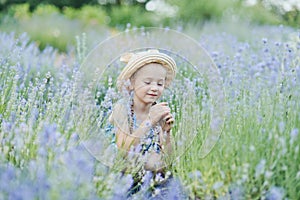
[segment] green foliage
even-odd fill
[[[7,14],[9,16],[19,20],[25,20],[30,18],[31,17],[31,13],[29,11],[29,4],[27,3],[23,3],[25,4],[17,4],[13,5],[8,9]]]
[[[6,15],[2,17],[0,26],[2,31],[6,31],[8,32],[13,31],[17,33],[27,32],[30,36],[30,38],[38,44],[41,49],[43,49],[48,45],[54,46],[61,51],[67,51],[68,46],[75,45],[75,36],[87,31],[94,35],[89,38],[91,45],[94,45],[99,37],[99,33],[92,33],[99,31],[104,27],[108,25],[112,27],[119,27],[121,30],[125,28],[126,24],[130,23],[135,26],[153,26],[152,19],[153,15],[148,12],[145,13],[142,7],[136,5],[128,6],[130,5],[120,7],[116,6],[111,7],[110,11],[105,10],[100,6],[91,6],[87,5],[77,9],[70,7],[66,7],[61,11],[56,7],[52,5],[41,4],[32,12],[30,12],[30,6],[29,2],[24,4],[18,4],[11,6]]]
[[[271,12],[266,9],[260,4],[256,4],[256,5],[249,7],[244,6],[242,7],[238,7],[234,8],[233,14],[237,16],[243,20],[248,21],[252,23],[263,24],[268,24],[277,25],[283,23],[282,18],[279,16]]]
[[[271,4],[271,9],[267,8],[260,0],[253,6],[247,6],[243,0],[199,0],[195,1],[181,0],[164,0],[169,4],[177,9],[176,17],[164,16],[158,16],[161,14],[154,12],[150,12],[145,9],[145,6],[149,0],[142,2],[135,0],[117,0],[113,1],[103,0],[40,0],[42,1],[34,0],[25,1],[23,0],[0,0],[0,10],[9,10],[13,13],[18,12],[17,16],[25,16],[29,8],[29,12],[45,13],[62,12],[72,19],[76,18],[82,20],[88,24],[108,24],[113,27],[124,27],[128,22],[137,26],[142,26],[177,25],[178,21],[184,24],[188,22],[202,24],[206,21],[211,20],[219,21],[228,16],[228,13],[238,18],[242,18],[258,24],[283,24],[298,27],[300,20],[300,11],[295,7],[290,11],[283,13],[280,8]],[[14,4],[21,4],[21,7],[15,7]]]
[[[79,8],[85,5],[90,4],[97,4],[97,0],[27,0],[29,1],[21,0],[0,0],[0,10],[5,10],[11,6],[12,5],[16,4],[20,4],[27,3],[29,6],[31,11],[35,10],[37,7],[44,4],[49,5],[49,4],[53,5],[58,8],[61,9],[66,6],[72,7],[75,8]]]
[[[115,27],[115,26],[119,26],[124,27],[127,23],[131,23],[134,26],[139,26],[137,27],[144,26],[153,26],[152,16],[150,12],[145,12],[144,9],[139,6],[130,6],[126,5],[124,6],[119,6],[121,7],[116,6],[112,7],[111,11],[107,13],[110,17],[110,21],[109,25]]]
[[[59,9],[53,5],[47,4],[42,4],[38,6],[37,7],[34,11],[33,14],[39,16],[46,16],[54,14],[58,14],[59,13]]]
[[[296,1],[288,1],[284,3],[279,1],[278,2],[274,1],[270,1],[267,7],[265,4],[265,1],[261,0],[259,0],[256,6],[259,5],[264,8],[267,12],[272,13],[275,17],[280,18],[282,22],[280,23],[287,25],[297,27],[299,27],[300,23],[300,9],[298,5],[299,5],[299,1],[297,4]]]
[[[23,1],[13,1],[18,4],[12,4],[6,12],[1,13],[0,27],[2,31],[13,31],[17,33],[27,32],[31,35],[31,39],[37,41],[41,49],[48,45],[54,46],[62,51],[66,51],[69,45],[75,45],[75,36],[90,30],[95,30],[91,38],[96,36],[96,31],[107,26],[124,30],[127,24],[138,27],[145,26],[145,27],[156,26],[177,26],[180,22],[186,29],[188,25],[203,24],[208,21],[223,22],[229,22],[233,21],[237,22],[244,21],[251,23],[262,24],[282,24],[295,26],[299,26],[300,16],[299,12],[295,10],[280,15],[273,10],[267,10],[260,2],[253,6],[245,6],[242,1],[226,0],[197,1],[167,0],[169,4],[178,8],[175,17],[159,15],[159,13],[151,12],[145,10],[144,3],[138,3],[135,1],[128,3],[128,1],[117,1],[121,4],[115,3],[108,3],[104,5],[85,5],[79,8],[75,8],[75,4],[73,5],[71,0],[62,1],[60,6],[54,6],[58,3],[54,1],[43,1],[35,2],[35,9],[31,12],[31,7],[35,0],[32,0],[22,4],[19,4]],[[92,4],[96,2],[93,1],[87,1]],[[54,4],[44,4],[47,2]],[[61,5],[71,5],[62,7]]]
[[[88,5],[84,6],[79,9],[75,9],[71,7],[65,7],[63,10],[63,14],[69,18],[72,19],[78,19],[84,23],[85,24],[101,25],[104,24],[108,23],[108,17],[104,10],[99,6],[93,6]]]
[[[289,25],[291,25],[299,28],[300,26],[300,11],[295,10],[291,10],[293,11],[290,11],[284,14],[283,17],[284,21]]]
[[[11,6],[6,15],[1,20],[0,27],[1,31],[10,32],[12,31],[18,34],[25,32],[29,34],[31,39],[42,49],[49,45],[59,49],[61,52],[67,51],[69,46],[75,46],[76,42],[75,40],[76,36],[82,34],[82,32],[88,31],[92,34],[95,34],[91,30],[99,32],[105,21],[108,18],[103,10],[99,7],[85,6],[80,9],[68,8],[64,9],[64,14],[60,12],[58,8],[52,5],[40,5],[31,13],[29,10],[29,3],[21,4]],[[93,43],[97,42],[97,38],[93,36],[94,38],[89,39],[89,43]],[[98,32],[97,37],[102,36]]]
[[[98,2],[94,0],[44,0],[44,2],[48,4],[52,4],[61,9],[66,6],[77,8],[79,8],[87,4],[92,4],[92,3],[94,4]]]
[[[296,21],[290,20],[285,19],[285,22],[282,17],[274,12],[265,8],[261,3],[257,3],[256,5],[252,6],[246,6],[242,1],[226,0],[219,0],[203,1],[205,0],[193,1],[169,0],[167,1],[172,5],[178,7],[178,12],[176,18],[176,22],[180,21],[184,23],[189,22],[201,24],[205,22],[210,20],[217,21],[223,20],[225,18],[230,18],[234,17],[254,23],[261,24],[277,24],[275,25],[286,23],[294,26]],[[293,15],[292,19],[296,19]]]
[[[36,41],[40,48],[40,49],[44,49],[48,44],[55,47],[62,51],[66,51],[68,45],[74,43],[74,39],[72,36],[77,29],[78,23],[76,22],[71,22],[63,16],[59,14],[54,14],[48,16],[42,15],[44,16],[38,16],[36,15],[31,18],[31,20],[25,21],[20,24],[21,31],[25,31],[30,35],[32,40]]]
[[[215,20],[221,19],[223,12],[227,9],[235,6],[234,2],[230,0],[218,0],[202,1],[204,0],[196,1],[192,1],[172,0],[167,1],[172,5],[173,5],[178,7],[178,13],[176,18],[184,22],[202,22],[206,20],[216,19]]]

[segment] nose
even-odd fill
[[[157,91],[158,89],[158,87],[154,84],[152,84],[150,89],[152,90],[150,91]]]

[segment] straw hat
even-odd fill
[[[141,68],[147,64],[152,63],[158,63],[162,65],[167,71],[167,74],[165,84],[165,88],[169,86],[174,78],[175,78],[177,67],[176,69],[176,64],[174,60],[169,56],[163,53],[161,53],[157,50],[156,49],[152,49],[150,50],[137,53],[127,53],[121,56],[120,61],[127,63],[125,67],[122,71],[117,79],[117,86],[119,91],[123,91],[122,90],[124,86],[128,89],[129,80],[134,73]]]

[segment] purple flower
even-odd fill
[[[92,178],[94,170],[94,164],[95,160],[86,150],[82,145],[80,145],[67,151],[60,155],[59,160],[62,161],[64,166],[68,168],[69,172],[72,173],[76,174],[76,176],[74,182],[75,183],[79,184],[88,182],[92,180]]]
[[[255,177],[257,178],[262,174],[263,174],[265,170],[266,160],[264,159],[262,159],[257,165],[255,169]]]
[[[230,199],[235,200],[241,200],[245,198],[244,194],[244,190],[242,186],[232,186],[232,188],[231,186],[229,190],[230,198]]]
[[[12,127],[12,123],[11,123],[7,121],[3,120],[2,125],[2,131],[5,133],[7,133],[11,131]]]
[[[296,141],[297,137],[298,137],[299,131],[297,128],[295,128],[291,131],[290,135],[291,139],[291,143],[292,142]]]
[[[285,195],[284,189],[280,187],[276,187],[274,186],[270,188],[266,195],[266,200],[283,200]]]
[[[60,136],[60,134],[57,130],[57,125],[55,124],[51,124],[49,125],[45,125],[44,128],[43,132],[40,135],[39,139],[42,146],[52,146],[56,145],[58,140]]]
[[[187,195],[185,191],[184,190],[183,186],[180,181],[180,180],[175,178],[171,178],[167,184],[167,192],[168,192],[165,196],[167,197],[164,199],[173,200],[180,200],[187,199]],[[164,195],[163,193],[162,195]]]
[[[120,178],[120,180],[118,180],[114,186],[113,191],[113,197],[112,199],[114,200],[121,199],[119,200],[126,199],[127,193],[129,189],[132,185],[133,183],[133,179],[131,173]]]

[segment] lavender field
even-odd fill
[[[154,189],[150,196],[154,199],[264,199],[273,200],[288,199],[295,200],[300,198],[300,100],[300,34],[298,30],[283,26],[240,26],[241,30],[234,32],[224,23],[220,25],[207,24],[200,30],[191,27],[181,31],[192,37],[206,49],[220,72],[226,99],[224,99],[227,109],[222,134],[214,148],[205,158],[200,158],[199,151],[207,126],[198,127],[196,136],[190,147],[169,169],[175,177],[166,190]],[[91,155],[81,142],[80,136],[92,130],[102,134],[99,119],[117,97],[116,90],[112,86],[116,76],[115,70],[106,74],[103,83],[95,95],[91,90],[79,95],[78,89],[80,84],[80,66],[87,52],[100,41],[113,34],[108,31],[99,38],[94,38],[94,44],[80,36],[77,47],[70,48],[64,55],[50,45],[41,51],[26,33],[17,36],[13,33],[0,33],[0,178],[0,199],[126,199],[128,190],[133,182],[132,174],[122,175],[120,171],[108,167]],[[187,69],[183,80],[178,84],[187,84],[182,87],[175,87],[176,96],[185,95],[188,87],[196,91],[204,91],[201,84],[196,84],[199,78]],[[185,114],[176,117],[177,128],[174,134],[185,124],[198,123],[199,118],[193,116],[192,111],[200,108],[193,101],[203,105],[203,95],[200,102],[194,99],[185,103],[191,105]],[[152,186],[146,173],[141,191],[130,197],[134,199],[143,199]],[[174,109],[184,106],[180,100],[174,101]],[[90,105],[88,97],[95,97],[96,105]],[[105,151],[106,146],[99,142],[98,151]],[[185,62],[178,62],[178,68],[184,70]]]

